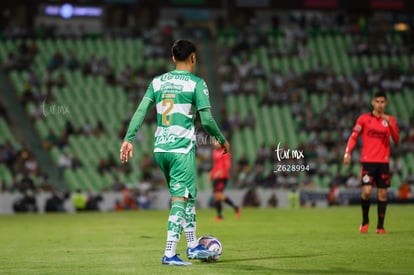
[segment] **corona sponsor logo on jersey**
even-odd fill
[[[174,74],[175,75],[168,73],[163,75],[162,75],[160,79],[162,81],[168,81],[174,79],[174,80],[178,80],[189,81],[190,79],[190,77],[186,75]]]

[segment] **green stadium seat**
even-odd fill
[[[48,134],[49,133],[48,128],[45,123],[44,120],[37,120],[35,123],[35,127],[39,134],[42,138],[46,138]]]
[[[262,144],[265,143],[265,144],[269,144],[267,138],[267,130],[265,127],[265,123],[264,119],[261,115],[261,110],[259,109],[256,114],[256,130],[257,134],[255,135],[260,135],[261,137],[258,143]]]
[[[414,153],[409,153],[407,154],[406,155],[406,163],[408,167],[412,170],[414,169]]]
[[[3,118],[0,118],[0,144],[2,144],[4,143],[11,138],[10,131],[6,122]]]
[[[233,133],[232,142],[233,145],[235,149],[234,152],[232,152],[234,160],[237,161],[244,155],[248,156],[247,155],[245,151],[244,143],[243,142],[242,135],[241,131],[237,131]]]
[[[250,163],[254,163],[256,155],[257,148],[257,144],[254,139],[253,132],[250,128],[245,128],[243,129],[242,130],[242,137],[246,155],[250,162]]]
[[[407,88],[403,92],[403,99],[405,103],[406,101],[406,106],[408,115],[410,116],[414,115],[414,100],[413,93],[414,95],[414,90],[411,90]]]
[[[262,129],[264,129],[266,144],[271,144],[275,143],[277,138],[275,135],[275,134],[279,134],[274,131],[273,132],[273,127],[272,116],[270,112],[268,107],[264,107],[260,109],[259,113],[259,117],[261,117],[263,122],[264,128]]]
[[[65,182],[70,186],[68,187],[72,190],[83,189],[83,188],[79,183],[76,176],[74,171],[69,169],[68,169],[64,171],[64,176]]]
[[[260,63],[266,71],[269,71],[271,67],[271,63],[269,62],[269,58],[267,52],[267,51],[264,47],[260,47],[259,50],[259,60],[262,62]]]
[[[409,121],[410,117],[410,116],[408,112],[406,112],[410,107],[406,105],[407,103],[404,99],[402,94],[397,93],[392,96],[394,99],[394,103],[397,110],[397,112],[403,121]]]
[[[13,180],[13,176],[11,172],[7,166],[3,164],[0,164],[0,182],[3,181],[7,187],[10,187]]]
[[[326,175],[324,176],[318,176],[317,183],[318,181],[317,186],[318,184],[319,188],[324,189],[328,189],[329,187],[330,182],[331,184],[332,178],[331,176],[326,176]]]
[[[136,110],[137,102],[130,102],[125,92],[119,87],[107,87],[104,77],[85,77],[80,70],[71,72],[62,69],[69,86],[60,89],[54,88],[53,93],[56,105],[69,107],[70,114],[49,116],[36,122],[35,126],[40,136],[45,137],[50,127],[60,133],[64,130],[65,120],[69,120],[77,127],[81,127],[87,120],[94,124],[101,119],[111,136],[107,135],[101,138],[91,137],[70,137],[69,150],[84,162],[83,172],[65,172],[65,178],[72,189],[79,187],[98,190],[103,187],[109,187],[114,176],[101,176],[95,170],[100,157],[105,157],[109,154],[117,154],[121,142],[117,136],[122,120],[126,118],[128,112]],[[230,95],[226,99],[227,112],[231,114],[238,109],[242,118],[254,114],[256,121],[256,128],[233,133],[234,155],[236,159],[246,152],[251,163],[253,161],[258,147],[263,143],[270,145],[280,142],[287,142],[292,149],[309,138],[307,133],[298,129],[297,121],[290,112],[289,106],[265,107],[259,106],[258,102],[263,94],[269,91],[268,83],[261,79],[257,79],[257,95],[243,96]],[[320,64],[331,64],[335,72],[350,75],[353,70],[360,68],[359,61],[364,66],[370,65],[376,69],[392,62],[398,62],[405,71],[408,67],[410,56],[394,57],[377,56],[365,57],[350,57],[347,52],[353,42],[351,33],[345,35],[329,31],[311,31],[308,42],[309,58],[287,57],[271,57],[266,47],[259,47],[249,55],[249,60],[259,62],[267,72],[274,68],[285,72],[292,69],[299,74]],[[84,40],[42,39],[36,40],[39,50],[34,66],[40,78],[45,76],[45,65],[57,50],[66,53],[70,50],[75,52],[82,62],[86,61],[93,53],[97,57],[107,57],[118,73],[133,60],[133,66],[158,67],[165,66],[165,59],[144,59],[145,44],[141,39],[120,39],[93,38]],[[389,111],[396,114],[405,122],[414,112],[414,99],[412,89],[406,89],[401,93],[390,97]],[[152,152],[155,124],[144,124],[140,131],[143,139],[139,146],[134,147],[135,156],[131,164],[138,168],[142,154]],[[326,97],[317,95],[304,91],[301,96],[303,103],[311,102],[312,109],[318,114],[326,104]],[[27,76],[23,73],[13,72],[9,74],[11,82],[19,95],[23,92]],[[230,46],[235,45],[237,30],[220,33],[216,44]],[[8,52],[15,50],[21,41],[6,40],[0,46],[0,59],[4,59]],[[282,34],[272,31],[267,34],[270,41],[274,40],[279,48],[286,48],[286,40]],[[0,121],[0,140],[13,137],[9,130],[5,129],[4,122]],[[126,180],[130,180],[141,176],[139,169],[134,168],[131,176],[122,176]],[[394,34],[387,37],[392,43],[402,43],[400,36]],[[413,155],[405,157],[408,165],[414,165]],[[55,162],[59,152],[53,149],[50,153]],[[233,57],[232,61],[236,66],[240,64],[240,58]],[[327,178],[320,180],[322,186],[326,187]],[[332,165],[331,172],[335,169],[337,165]],[[206,175],[199,175],[202,179]]]
[[[296,149],[299,144],[296,129],[297,128],[292,116],[291,112],[288,106],[283,106],[281,109],[281,115],[282,115],[285,132],[286,139],[288,140],[290,145],[294,149],[295,147]]]

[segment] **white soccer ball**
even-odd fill
[[[222,245],[220,241],[219,241],[217,237],[210,235],[205,235],[207,236],[203,236],[198,239],[198,243],[203,245],[204,247],[210,251],[216,252],[217,255],[203,261],[212,262],[217,261],[220,257],[222,254]]]

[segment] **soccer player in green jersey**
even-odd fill
[[[230,146],[221,132],[211,114],[208,88],[204,80],[193,74],[196,61],[196,47],[192,42],[185,40],[177,40],[172,47],[172,59],[176,66],[175,70],[166,73],[154,78],[150,84],[143,98],[131,120],[123,143],[120,150],[120,158],[122,162],[127,162],[132,155],[133,147],[132,142],[146,115],[152,106],[156,104],[157,118],[157,127],[154,137],[154,152],[156,161],[164,173],[171,196],[171,207],[168,220],[166,249],[161,264],[172,265],[190,265],[190,262],[185,262],[177,256],[176,249],[182,230],[185,234],[187,243],[187,258],[192,259],[205,259],[214,256],[214,252],[210,252],[197,242],[196,233],[196,218],[195,201],[197,193],[196,184],[195,135],[195,118],[198,110],[202,124],[206,131],[217,139],[225,153],[229,152]]]

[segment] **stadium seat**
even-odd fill
[[[66,120],[70,120],[76,128],[80,128],[88,121],[94,126],[98,120],[102,120],[108,133],[102,137],[75,135],[70,137],[68,150],[81,159],[84,165],[79,171],[65,171],[65,178],[71,188],[84,188],[97,190],[110,187],[114,176],[106,173],[103,177],[96,172],[99,157],[106,157],[110,154],[117,155],[120,143],[118,134],[122,120],[126,119],[126,111],[131,112],[136,109],[137,102],[129,102],[128,94],[119,87],[108,87],[103,76],[84,76],[80,70],[70,71],[62,67],[59,71],[63,73],[68,84],[62,88],[53,88],[54,101],[48,99],[46,103],[66,107],[71,113],[67,115],[50,115],[35,122],[35,127],[42,138],[46,137],[50,128],[61,134],[64,129]],[[342,34],[337,31],[308,30],[308,40],[309,58],[293,56],[271,56],[266,46],[260,46],[251,51],[248,56],[249,60],[260,63],[266,72],[277,69],[285,73],[292,69],[299,74],[320,65],[331,65],[335,73],[351,76],[353,72],[361,66],[379,68],[393,62],[398,62],[404,71],[408,69],[410,56],[406,55],[389,57],[377,55],[357,57],[348,55],[348,51],[354,43],[354,34]],[[288,105],[267,107],[259,105],[260,97],[269,91],[268,83],[262,79],[256,79],[257,95],[228,95],[225,103],[229,116],[237,109],[242,119],[254,114],[257,126],[252,129],[246,128],[233,134],[234,155],[237,160],[244,154],[248,155],[249,162],[253,163],[258,148],[261,144],[272,145],[278,142],[285,143],[292,149],[296,148],[300,143],[308,140],[310,134],[298,128],[297,119],[293,117]],[[43,78],[46,72],[45,68],[51,57],[58,50],[65,55],[72,51],[77,54],[81,62],[85,62],[93,55],[99,58],[106,56],[118,75],[133,59],[135,67],[153,68],[164,67],[165,59],[144,58],[145,42],[141,39],[121,39],[89,38],[84,40],[52,39],[36,39],[39,51],[33,66],[39,77]],[[131,163],[134,168],[131,175],[122,175],[122,180],[131,181],[140,178],[139,164],[141,154],[152,152],[155,124],[143,124],[139,134],[142,140],[134,149],[135,155]],[[407,89],[390,97],[389,111],[404,121],[408,121],[414,110],[414,99],[412,89]],[[312,93],[312,91],[302,91],[302,103],[310,102],[312,110],[319,115],[327,104],[327,96]],[[230,31],[219,31],[216,44],[227,48],[235,46],[239,30],[234,29]],[[26,73],[14,71],[8,75],[18,95],[23,94],[27,77]],[[267,38],[275,42],[279,50],[286,47],[286,38],[282,32],[274,30],[266,31]],[[0,47],[0,59],[4,61],[8,53],[16,49],[22,40],[5,40]],[[0,139],[11,138],[0,119]],[[397,34],[389,34],[386,40],[397,43],[404,43]],[[49,152],[56,163],[60,152],[55,147]],[[412,154],[404,157],[408,164],[414,164]],[[240,64],[241,58],[233,56],[232,61],[235,66]],[[326,187],[327,178],[320,178],[321,186]],[[205,175],[200,175],[201,180],[205,180]],[[331,173],[337,168],[333,165]]]
[[[293,148],[291,149],[296,149],[299,144],[298,140],[297,131],[297,126],[295,123],[290,110],[288,106],[284,105],[280,110],[281,117],[283,118],[284,129],[285,135],[286,140],[289,141],[289,145]]]
[[[13,180],[13,176],[11,172],[7,166],[3,164],[0,164],[0,182],[4,182],[4,183],[6,187],[10,187],[10,185]]]

